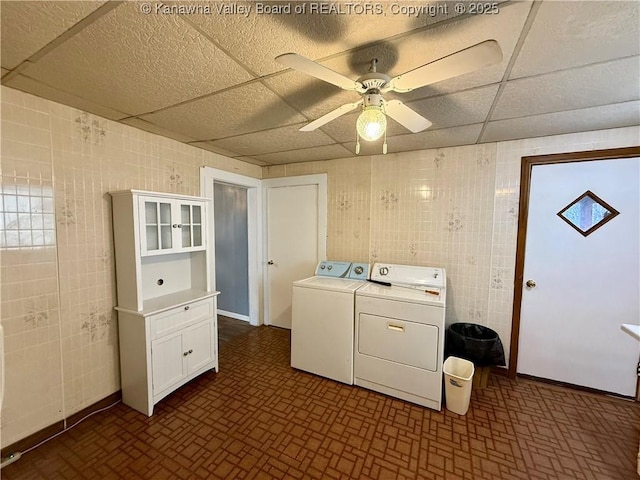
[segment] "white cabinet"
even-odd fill
[[[116,265],[121,374],[123,402],[149,416],[153,413],[154,404],[196,376],[213,369],[218,370],[216,303],[217,292],[210,290],[210,255],[212,247],[205,235],[205,221],[209,200],[201,198],[142,191],[112,192],[114,240]]]

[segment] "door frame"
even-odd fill
[[[262,200],[263,212],[262,219],[263,223],[262,228],[264,232],[262,250],[265,256],[268,255],[268,198],[268,189],[272,188],[317,185],[318,189],[318,250],[317,255],[319,261],[326,259],[327,232],[327,173],[322,174],[306,175],[266,179],[262,180]],[[267,263],[269,259],[265,257],[262,262],[263,272],[263,318],[266,325],[270,325],[269,312],[269,273]]]
[[[247,188],[247,193],[248,260],[249,306],[249,324],[256,326],[261,325],[263,321],[263,316],[260,310],[261,298],[263,294],[262,273],[263,263],[263,207],[262,180],[205,166],[200,168],[200,188],[201,196],[211,199],[212,203],[208,213],[207,222],[208,226],[207,233],[211,241],[215,242],[214,207],[214,183],[217,182]],[[215,291],[215,248],[213,248],[210,284]]]
[[[533,167],[539,165],[602,160],[611,160],[636,157],[640,156],[640,146],[631,147],[575,152],[522,157],[520,181],[520,191],[517,236],[516,258],[514,284],[514,295],[512,317],[511,344],[509,359],[508,378],[516,379],[520,328],[521,307],[523,290],[525,254],[531,177]]]

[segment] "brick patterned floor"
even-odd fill
[[[121,404],[88,419],[53,440],[24,455],[22,459],[2,470],[3,479],[75,479],[79,478],[124,479],[450,479],[637,479],[635,461],[640,439],[640,409],[635,403],[524,380],[513,381],[493,375],[487,388],[473,392],[470,411],[464,418],[445,410],[437,412],[356,387],[351,387],[289,368],[289,331],[268,327],[258,327],[222,346],[220,357],[221,373],[204,375],[157,404],[155,416],[149,418]]]

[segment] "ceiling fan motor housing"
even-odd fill
[[[364,94],[363,95],[363,107],[373,106],[382,107],[382,97],[377,90],[373,90]]]
[[[389,83],[390,77],[384,74],[375,72],[371,72],[358,78],[357,82],[358,82],[364,86],[366,94],[371,92],[370,91],[374,90],[376,91],[371,93],[379,93],[379,90]]]

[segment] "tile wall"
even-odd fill
[[[109,190],[140,189],[198,195],[199,191],[199,167],[209,166],[257,178],[261,176],[261,168],[227,158],[2,86],[0,91],[2,112],[0,243],[1,320],[5,336],[5,393],[0,425],[2,446],[6,446],[94,403],[119,389],[117,329],[114,311],[115,289]]]

